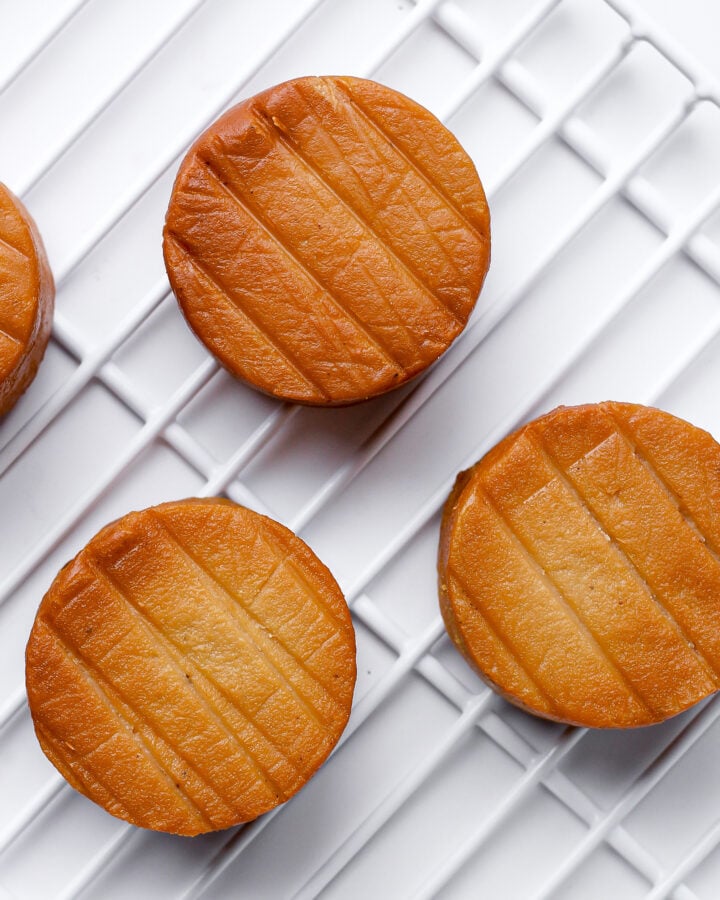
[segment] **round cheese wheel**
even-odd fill
[[[21,202],[0,182],[0,416],[10,410],[33,380],[44,354],[51,332],[55,290],[53,279],[42,242],[34,222]]]
[[[331,573],[299,538],[276,522],[227,501],[189,499],[131,513],[102,529],[58,575],[38,609],[26,652],[27,694],[37,736],[46,755],[72,786],[116,816],[142,827],[188,836],[247,822],[291,797],[309,780],[336,744],[348,720],[356,675],[354,631],[347,605]]]
[[[195,334],[231,373],[263,391],[282,399],[313,405],[344,405],[378,395],[407,382],[438,358],[465,326],[481,289],[490,256],[489,214],[484,192],[472,162],[451,133],[429,112],[405,96],[372,81],[346,77],[307,77],[285,82],[240,103],[211,125],[190,149],[177,175],[164,228],[164,255],[170,282],[183,312]]]
[[[439,556],[440,605],[450,636],[471,665],[504,697],[528,711],[550,719],[593,727],[626,727],[657,723],[678,713],[715,691],[720,684],[720,447],[709,434],[663,411],[631,404],[610,402],[558,409],[520,428],[459,477],[444,509]]]

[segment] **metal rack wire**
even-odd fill
[[[558,103],[547,102],[536,80],[517,57],[518,50],[540,29],[562,0],[538,0],[498,42],[487,45],[472,16],[453,0],[418,0],[359,74],[372,76],[422,27],[431,23],[475,59],[471,70],[439,112],[449,120],[488,82],[500,84],[537,118],[537,123],[487,186],[490,203],[549,142],[560,140],[599,176],[599,185],[520,279],[476,314],[471,325],[435,368],[392,405],[369,436],[343,461],[286,523],[301,534],[358,478],[519,306],[578,236],[612,202],[622,197],[663,236],[639,269],[606,304],[587,332],[578,336],[467,455],[460,467],[470,465],[502,436],[533,413],[667,265],[682,253],[720,288],[720,248],[702,229],[720,207],[720,181],[690,213],[677,218],[659,191],[640,175],[643,166],[672,138],[701,104],[720,106],[720,89],[708,73],[637,12],[631,0],[594,0],[615,12],[624,30],[605,58]],[[582,728],[558,731],[545,749],[537,751],[487,689],[465,685],[434,652],[444,632],[438,615],[419,633],[407,633],[372,598],[372,585],[439,512],[458,467],[440,469],[432,491],[379,553],[342,585],[357,621],[392,653],[393,662],[357,702],[342,748],[413,673],[458,710],[453,723],[368,813],[356,819],[351,830],[294,889],[296,897],[309,898],[332,886],[339,875],[445,764],[469,733],[477,731],[517,762],[523,771],[499,802],[427,876],[413,897],[437,897],[540,787],[585,824],[583,836],[548,877],[536,884],[531,894],[537,900],[557,895],[598,847],[605,843],[649,884],[646,897],[685,900],[698,896],[684,881],[720,845],[720,821],[713,825],[691,851],[668,868],[623,826],[628,817],[720,717],[716,699],[692,711],[670,743],[662,744],[617,801],[604,809],[561,770],[561,764],[588,736]],[[169,296],[169,284],[162,276],[102,341],[90,344],[59,304],[53,331],[53,342],[75,361],[75,369],[36,411],[8,432],[0,453],[0,480],[48,431],[95,381],[143,423],[100,476],[57,517],[1,578],[0,606],[13,602],[18,590],[157,442],[164,442],[202,479],[201,495],[224,494],[259,511],[274,513],[242,476],[298,416],[298,407],[275,405],[226,460],[219,462],[178,418],[219,373],[217,363],[206,358],[162,404],[152,405],[114,357]],[[617,163],[577,112],[641,44],[649,45],[686,79],[686,91],[656,128]],[[143,196],[170,170],[193,136],[239,96],[248,83],[309,18],[323,15],[331,0],[300,3],[274,30],[270,44],[238,70],[236,82],[203,109],[186,133],[178,135],[153,166],[124,191],[121,198],[54,269],[60,290]],[[12,185],[21,196],[33,191],[126,90],[209,1],[197,0],[183,7],[150,47],[22,185]],[[227,834],[208,853],[182,891],[183,900],[209,895],[226,872],[240,865],[244,852],[286,812],[284,806],[249,825]],[[108,866],[147,838],[138,830],[120,825],[55,895],[64,899],[90,895]],[[0,884],[4,859],[69,788],[58,775],[49,775],[43,786],[0,830]],[[658,404],[720,333],[720,305],[702,331],[657,378],[643,402]],[[0,78],[0,94],[10,89],[88,3],[71,3],[13,71]],[[0,749],[7,729],[26,711],[25,692],[16,686],[0,705]]]

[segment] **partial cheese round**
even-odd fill
[[[0,183],[0,415],[9,411],[33,380],[44,354],[51,332],[55,292],[54,283],[40,235],[31,217],[19,199]]]
[[[343,405],[376,396],[405,383],[435,361],[467,325],[490,262],[489,212],[475,166],[451,133],[428,111],[402,94],[371,81],[347,77],[303,77],[275,86],[235,106],[202,134],[184,159],[175,182],[164,228],[164,255],[170,281],[185,317],[197,336],[231,373],[274,397],[311,405]]]
[[[458,478],[445,509],[441,532],[439,571],[441,609],[451,638],[471,665],[505,698],[528,711],[550,719],[592,727],[628,727],[658,723],[698,702],[720,686],[720,446],[704,431],[665,412],[633,404],[610,402],[558,409],[518,429]]]
[[[329,571],[300,539],[276,522],[228,501],[189,499],[131,513],[101,530],[59,574],[40,605],[26,651],[27,694],[37,736],[46,755],[72,786],[116,816],[141,827],[193,836],[249,821],[293,796],[313,775],[336,744],[349,718],[356,673],[354,632],[346,601]]]

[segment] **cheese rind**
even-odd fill
[[[452,135],[427,110],[393,90],[363,79],[306,77],[285,82],[240,103],[215,122],[190,148],[176,179],[165,223],[164,252],[169,278],[183,312],[194,332],[234,375],[279,398],[316,405],[342,405],[378,395],[413,378],[440,356],[464,327],[476,301],[488,267],[490,247],[489,214],[482,186],[472,162]]]
[[[592,727],[626,727],[660,722],[701,700],[720,686],[720,504],[720,447],[707,433],[660,410],[623,403],[610,402],[555,410],[512,433],[459,479],[445,506],[439,553],[440,606],[451,637],[471,665],[511,702],[544,717]]]
[[[21,201],[0,182],[0,416],[11,409],[33,380],[44,355],[51,331],[55,292],[54,283],[41,237],[33,220]]]
[[[26,677],[30,708],[42,749],[71,784],[114,814],[139,826],[182,834],[197,834],[250,820],[289,798],[308,781],[336,744],[349,716],[355,679],[355,637],[347,605],[331,574],[295,535],[271,520],[231,503],[217,499],[178,501],[130,514],[107,526],[61,571],[40,605],[27,648]]]

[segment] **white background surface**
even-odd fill
[[[720,56],[717,51],[717,37],[720,27],[720,11],[717,4],[710,0],[684,0],[680,3],[675,0],[640,0],[639,4],[656,23],[670,33],[688,49],[699,60],[720,78]]]
[[[306,19],[311,0],[246,3],[209,0],[141,71],[137,71],[193,6],[190,0],[91,0],[0,95],[0,178],[23,197],[41,228],[59,284],[55,335],[37,381],[0,428],[0,887],[14,897],[182,897],[207,870],[216,875],[206,897],[290,898],[312,878],[306,896],[393,898],[428,890],[440,870],[444,897],[532,898],[592,837],[587,853],[553,896],[571,898],[664,896],[662,884],[685,880],[676,897],[713,899],[720,895],[720,723],[714,702],[659,727],[628,733],[565,733],[488,697],[438,629],[434,571],[439,506],[454,475],[514,425],[556,405],[610,398],[656,403],[720,435],[720,216],[715,212],[685,253],[671,252],[684,224],[720,195],[720,110],[707,102],[697,107],[641,167],[623,197],[618,176],[656,131],[682,110],[692,86],[652,45],[641,42],[578,108],[563,129],[560,114],[598,68],[616,60],[628,26],[600,0],[563,0],[503,66],[491,63],[539,0],[458,0],[440,5],[436,18],[419,19],[410,0],[326,0]],[[336,574],[355,607],[360,672],[351,737],[306,789],[268,823],[191,841],[130,830],[59,783],[37,746],[22,698],[23,648],[36,607],[56,571],[102,524],[128,510],[175,497],[225,489],[229,495],[296,527]],[[424,103],[447,120],[472,155],[489,192],[493,219],[493,264],[471,328],[419,387],[347,410],[293,410],[262,397],[217,371],[186,328],[164,281],[159,234],[179,154],[226,103],[284,78],[307,73],[370,74]],[[0,87],[78,0],[0,0]],[[720,21],[715,3],[644,1],[710,64]],[[457,709],[477,692],[483,699],[476,726]],[[447,862],[466,845],[463,865]]]

